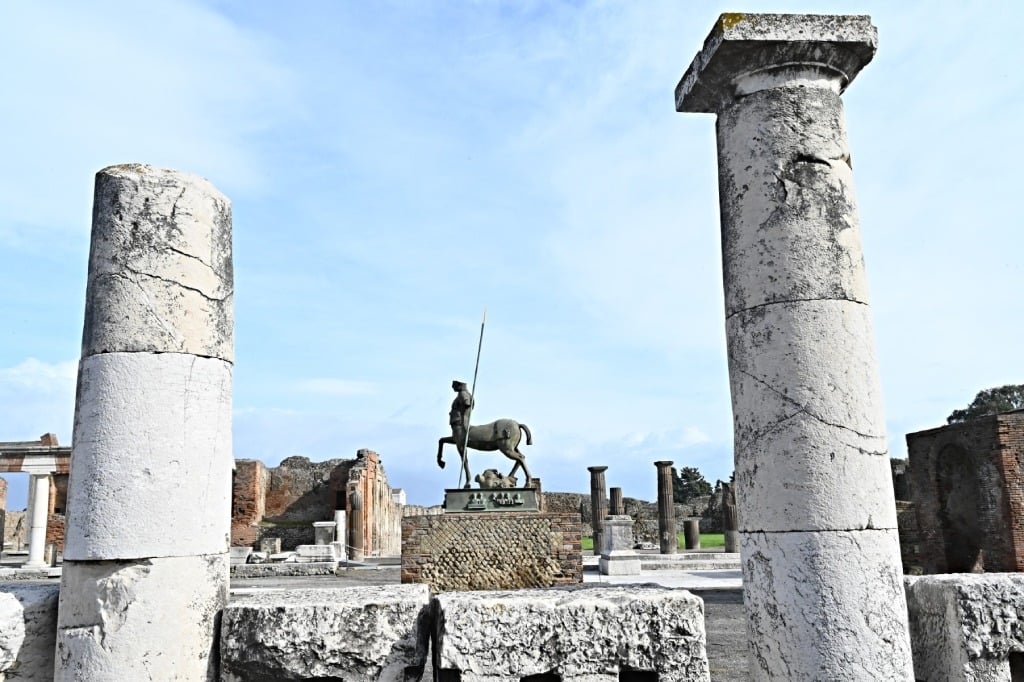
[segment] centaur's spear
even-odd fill
[[[472,410],[475,403],[476,392],[475,388],[477,380],[482,344],[483,335],[486,321],[486,307],[483,314],[478,344],[478,350],[475,364],[471,394],[471,399],[470,404],[467,410],[465,435],[463,451],[462,463],[460,473],[460,483],[464,473],[466,477],[466,487],[470,485],[468,468],[467,463],[470,420]]]

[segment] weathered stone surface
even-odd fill
[[[556,673],[565,682],[618,679],[620,670],[656,671],[660,681],[709,680],[702,601],[686,591],[647,585],[635,585],[627,587],[579,587],[501,592],[448,593],[435,596],[435,631],[433,660],[435,672],[460,671],[462,682],[519,682],[524,676]]]
[[[425,663],[428,629],[424,620],[428,617],[429,591],[425,585],[294,590],[238,595],[224,611],[221,623],[221,679],[225,682],[267,682],[274,680],[336,679],[348,682],[403,682],[407,679],[418,679]]]
[[[600,573],[606,575],[638,575],[641,570],[641,563],[638,555],[633,549],[633,518],[627,515],[610,515],[605,518],[604,536],[605,540],[604,548],[600,551],[599,566]]]
[[[1017,573],[959,574],[906,577],[906,591],[916,678],[923,680],[939,680],[951,682],[1009,682],[1016,677],[1011,676],[1010,654],[1024,654],[1024,574]]]
[[[744,606],[747,614],[750,649],[751,680],[912,680],[903,580],[899,565],[887,561],[894,553],[898,558],[898,535],[896,530],[789,533],[741,533],[741,552],[744,587]],[[820,646],[824,638],[829,646]]]
[[[83,343],[83,357],[99,353],[134,351],[187,353],[233,361],[233,285],[230,202],[209,181],[191,174],[138,164],[107,167],[97,173]]]
[[[714,113],[731,104],[737,95],[747,94],[777,71],[787,75],[803,67],[814,66],[821,77],[836,81],[836,89],[843,89],[872,58],[877,47],[877,31],[868,16],[854,16],[726,13],[721,16],[676,88],[676,111]]]
[[[31,585],[4,583],[0,585],[0,680],[52,680],[58,604],[59,586],[55,584],[35,584]]]
[[[227,553],[229,540],[232,453],[231,432],[231,364],[220,360],[173,353],[108,353],[84,358],[81,364],[74,436],[74,464],[68,491],[68,530],[64,552],[65,560],[103,560]]]
[[[320,575],[334,575],[338,567],[338,561],[322,562],[312,562],[304,563],[274,561],[258,564],[244,564],[231,566],[231,578],[250,578],[300,576],[304,577]]]
[[[227,601],[228,554],[204,556],[155,558],[135,561],[115,561],[65,562],[60,597],[55,680],[71,682],[85,680],[108,681],[132,679],[147,680],[215,680],[216,660],[211,657],[217,634],[215,626],[217,615]]]
[[[406,517],[402,521],[402,583],[417,582],[428,584],[434,592],[454,590],[481,590],[531,588],[582,583],[581,523],[579,515],[538,512],[482,512],[473,514],[450,514]]]
[[[912,679],[895,512],[880,393],[841,93],[874,53],[878,37],[867,16],[723,14],[676,89],[677,111],[716,112],[725,307],[736,448],[736,488],[753,680]]]

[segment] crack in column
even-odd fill
[[[726,315],[726,321],[739,314],[765,308],[776,305],[821,302],[831,302],[842,301],[867,306],[867,301],[861,301],[856,299],[836,296],[834,297],[820,297],[798,298],[786,299],[771,301],[736,310]]]

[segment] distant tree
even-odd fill
[[[947,423],[958,423],[979,417],[1024,408],[1024,384],[1019,385],[1006,385],[999,387],[982,390],[975,397],[971,404],[964,409],[954,410],[947,419]]]
[[[680,470],[673,469],[673,501],[680,504],[684,504],[697,497],[710,495],[713,490],[711,485],[703,476],[696,467],[684,467]]]

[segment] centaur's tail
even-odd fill
[[[520,423],[519,425],[521,429],[525,432],[526,436],[526,445],[532,445],[532,435],[530,429],[524,424]]]

